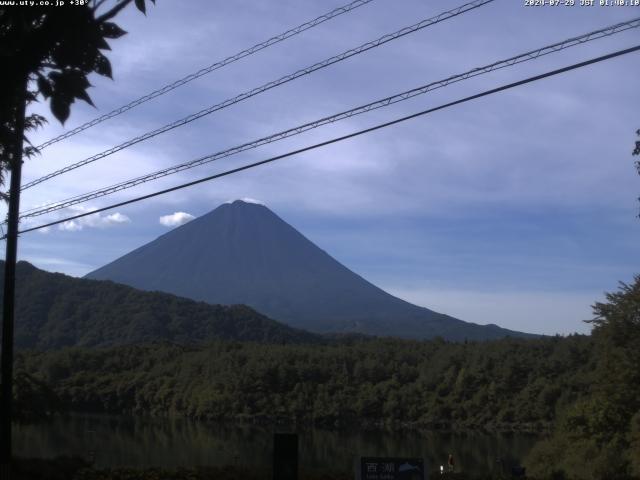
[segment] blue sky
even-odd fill
[[[82,275],[167,232],[159,217],[181,212],[198,217],[231,198],[258,198],[331,255],[378,286],[409,301],[470,321],[541,333],[589,332],[590,305],[617,287],[618,281],[631,281],[640,262],[638,180],[631,156],[638,120],[640,54],[636,53],[466,104],[266,166],[63,226],[21,236],[20,257],[46,270]],[[191,159],[548,44],[639,16],[638,7],[525,7],[521,1],[498,1],[302,78],[24,192],[23,209],[78,194]],[[54,121],[31,137],[37,144],[163,85],[343,4],[338,1],[177,1],[159,0],[145,18],[132,8],[119,19],[128,35],[112,43],[113,81],[95,76],[91,93],[98,110],[78,102],[64,128]],[[452,1],[376,0],[368,5],[211,74],[103,124],[50,147],[24,165],[25,182],[178,118],[460,4]],[[84,208],[94,208],[187,181],[451,101],[505,83],[639,43],[640,32],[636,29],[441,89],[387,108],[85,204]]]

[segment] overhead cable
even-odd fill
[[[183,126],[212,113],[223,109],[274,88],[287,83],[314,72],[397,39],[480,7],[495,0],[475,0],[458,7],[441,13],[435,16],[381,37],[314,64],[245,92],[222,102],[199,111],[154,130],[128,140],[116,146],[27,183],[20,187],[22,191],[55,177],[101,159],[139,143],[179,127]]]
[[[327,13],[248,48],[199,70],[143,96],[60,135],[49,140],[36,147],[40,150],[79,133],[136,107],[166,93],[221,68],[301,33],[345,13],[372,2],[374,0],[356,0],[348,4],[334,9]]]
[[[598,57],[511,83],[429,109],[342,136],[292,151],[263,160],[212,175],[193,181],[117,203],[90,211],[22,230],[18,233],[25,233],[45,228],[115,208],[127,205],[209,181],[247,170],[279,160],[365,134],[441,110],[487,96],[519,86],[537,81],[600,62],[640,50],[640,44],[636,46]]]
[[[640,18],[620,23],[530,51],[455,75],[360,106],[270,135],[265,137],[167,168],[90,192],[36,207],[22,213],[21,218],[33,217],[45,214],[123,190],[160,178],[221,159],[267,144],[297,135],[312,129],[394,104],[451,84],[507,67],[538,58],[542,56],[630,29],[640,27]]]

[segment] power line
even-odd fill
[[[569,39],[481,67],[395,95],[290,129],[210,155],[126,181],[98,190],[28,210],[24,213],[22,217],[30,217],[44,214],[136,186],[142,183],[198,166],[295,135],[299,134],[311,129],[396,103],[447,85],[512,65],[535,59],[554,52],[640,26],[640,18],[636,18]]]
[[[127,189],[132,188],[140,184],[237,154],[267,144],[297,135],[309,130],[403,101],[447,85],[503,68],[538,58],[542,56],[620,32],[632,28],[640,27],[640,17],[635,19],[613,25],[515,56],[480,67],[385,98],[326,117],[237,146],[209,155],[100,189],[46,205],[33,208],[24,212],[20,218],[35,217]]]
[[[194,121],[212,113],[223,109],[274,88],[339,62],[420,30],[462,14],[494,1],[495,0],[475,0],[458,7],[441,13],[436,16],[421,21],[415,24],[361,45],[297,71],[233,97],[222,102],[204,109],[152,131],[143,134],[102,152],[29,182],[22,186],[22,191],[55,177],[113,154],[136,144]]]
[[[636,46],[584,61],[508,84],[432,108],[342,136],[253,163],[239,167],[169,188],[97,209],[92,211],[76,215],[20,231],[19,233],[25,233],[53,226],[62,223],[130,204],[216,179],[273,162],[305,152],[352,138],[441,110],[519,86],[537,81],[553,76],[640,50],[640,44]]]
[[[47,141],[37,147],[41,150],[53,144],[68,138],[96,125],[121,114],[153,99],[203,76],[278,43],[290,38],[340,15],[344,14],[369,3],[374,0],[356,0],[348,4],[337,8],[312,20],[284,32],[217,62],[162,87],[127,104],[122,106]]]

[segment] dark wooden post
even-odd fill
[[[21,91],[16,92],[17,106],[15,116],[15,142],[11,150],[10,166],[11,170],[6,247],[3,299],[1,376],[0,416],[0,480],[9,480],[10,475],[12,452],[12,413],[14,320],[15,278],[17,255],[19,206],[20,196],[22,160],[22,155],[26,104],[25,97],[27,89],[28,77],[25,76]]]
[[[298,480],[298,434],[281,434],[276,433],[274,436],[273,461],[273,480]]]

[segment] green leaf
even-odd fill
[[[50,84],[49,80],[40,74],[38,74],[37,79],[37,85],[38,89],[45,99],[50,97],[53,93],[51,84]]]
[[[115,39],[127,34],[127,32],[119,27],[118,25],[112,22],[105,22],[100,25],[100,29],[102,34],[104,38]]]
[[[80,90],[76,92],[75,96],[80,99],[92,106],[95,107],[94,102],[93,104],[92,100],[85,90]]]
[[[98,49],[107,50],[111,50],[111,48],[107,41],[101,36],[96,39],[96,44]]]
[[[41,127],[47,123],[46,118],[38,114],[31,114],[25,118],[25,130],[33,130]]]
[[[51,98],[51,110],[54,115],[63,125],[68,118],[70,113],[70,102],[56,95]]]
[[[23,149],[23,155],[28,158],[31,158],[35,156],[40,154],[40,152],[37,148],[32,146],[28,146]]]
[[[87,88],[91,86],[84,73],[77,70],[65,70],[61,72],[52,72],[50,75],[54,86],[53,90],[56,97],[64,99],[71,104],[74,98],[78,98],[83,100],[92,105],[94,105],[86,92]]]
[[[112,72],[111,65],[108,59],[102,54],[98,53],[95,60],[95,67],[94,71],[100,75],[108,77],[112,79]]]
[[[146,9],[145,0],[135,0],[135,4],[138,9],[139,10],[144,14],[146,15]]]

